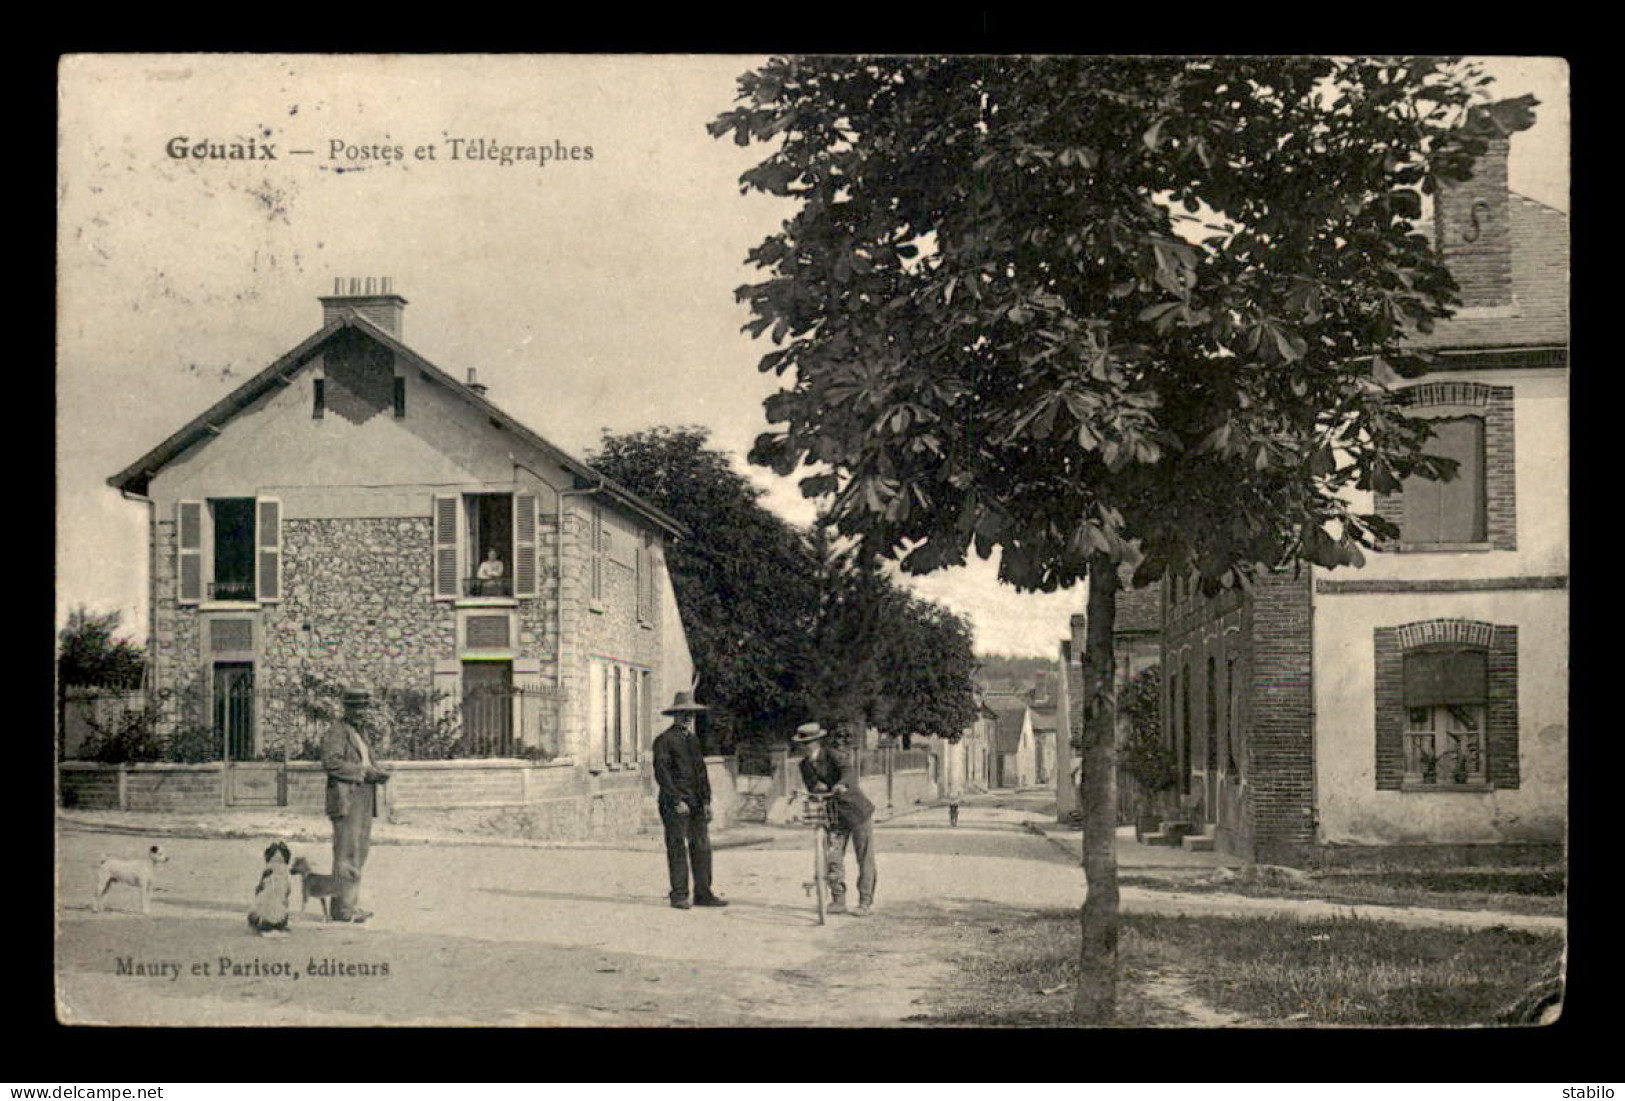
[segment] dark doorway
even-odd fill
[[[252,662],[216,663],[214,667],[213,694],[214,731],[219,744],[223,745],[226,761],[252,761],[256,755],[254,732],[254,679]]]
[[[466,560],[474,565],[467,589],[467,595],[512,596],[512,583],[515,559],[513,540],[513,494],[472,494],[466,496],[467,536]],[[480,570],[480,566],[493,561],[500,564],[500,570]]]
[[[506,661],[471,661],[463,663],[463,727],[467,754],[474,756],[510,756],[513,752],[513,663]]]

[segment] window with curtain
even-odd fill
[[[1487,699],[1487,661],[1483,649],[1437,647],[1405,653],[1403,661],[1403,705],[1405,709],[1405,783],[1416,785],[1475,784],[1487,781],[1485,742]]]

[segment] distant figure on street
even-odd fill
[[[850,912],[855,916],[867,916],[872,908],[877,877],[876,863],[872,845],[874,806],[858,787],[856,777],[846,756],[826,746],[827,732],[817,722],[800,725],[793,739],[802,752],[800,771],[807,792],[815,794],[829,793],[835,798],[836,820],[830,831],[828,875],[831,899],[830,913],[846,913],[845,854],[849,837],[859,866],[858,882],[859,906]]]
[[[326,812],[333,825],[333,874],[341,879],[339,892],[330,905],[330,920],[363,923],[373,915],[358,906],[362,872],[369,852],[372,821],[377,812],[377,786],[388,781],[391,774],[375,765],[369,744],[371,693],[361,688],[346,688],[342,694],[343,718],[329,727],[323,740],[323,765],[327,775]]]
[[[690,692],[677,692],[673,705],[661,713],[673,717],[672,725],[655,738],[652,747],[655,776],[659,791],[657,804],[664,829],[670,887],[670,906],[685,910],[693,906],[721,907],[729,904],[712,891],[712,851],[707,828],[711,817],[711,794],[703,753],[694,727],[696,715],[709,709],[693,702]],[[689,875],[692,868],[693,900],[689,896]]]
[[[481,595],[506,595],[504,580],[505,566],[493,547],[487,551],[485,559],[479,564],[476,573]]]
[[[951,790],[948,796],[948,805],[950,825],[956,828],[959,815],[959,796],[957,790]]]

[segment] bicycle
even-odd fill
[[[813,826],[815,862],[814,880],[803,887],[816,895],[818,924],[825,925],[827,911],[825,890],[828,873],[828,840],[830,831],[835,822],[835,805],[832,793],[808,793],[802,808],[802,821]]]

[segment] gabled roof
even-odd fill
[[[153,475],[199,441],[216,434],[230,420],[273,387],[288,385],[292,378],[332,337],[349,328],[383,345],[430,380],[442,386],[535,449],[548,456],[581,482],[599,488],[603,493],[674,535],[687,535],[685,525],[544,439],[520,422],[362,316],[349,311],[316,332],[258,374],[250,378],[107,482],[115,488],[143,495]]]
[[[984,703],[996,715],[995,730],[995,746],[998,752],[1017,752],[1020,747],[1021,735],[1028,706],[1022,698],[1011,696],[989,695]]]
[[[1417,347],[1432,350],[1486,350],[1566,346],[1569,339],[1568,309],[1570,248],[1568,215],[1512,192],[1508,192],[1508,218],[1511,253],[1511,287],[1516,312],[1459,310],[1456,317],[1437,322],[1433,333],[1413,338]]]
[[[1052,703],[1048,705],[1035,705],[1031,707],[1032,721],[1032,726],[1035,733],[1054,732],[1058,729],[1057,720],[1057,706]]]

